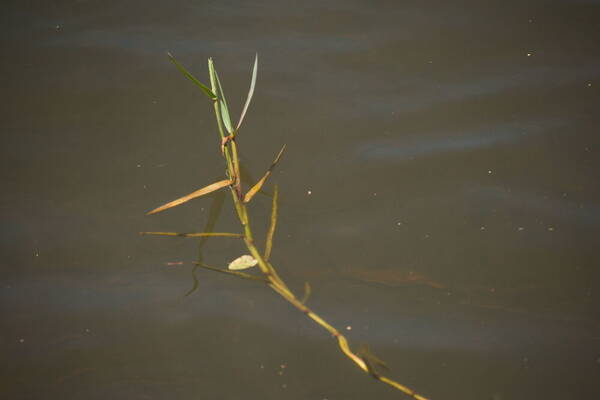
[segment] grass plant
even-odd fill
[[[261,179],[245,192],[242,187],[240,171],[239,150],[236,140],[254,93],[257,76],[258,57],[255,58],[249,92],[237,125],[233,125],[222,85],[212,59],[208,59],[210,87],[199,81],[169,53],[169,58],[181,72],[209,98],[213,105],[218,130],[220,137],[220,150],[226,165],[226,178],[203,187],[189,194],[158,207],[146,214],[150,215],[165,211],[199,197],[227,188],[231,194],[233,205],[241,226],[241,233],[215,232],[183,233],[171,232],[140,232],[146,235],[206,238],[211,237],[225,237],[243,240],[251,257],[243,256],[231,263],[229,268],[218,268],[204,264],[201,259],[196,265],[202,268],[249,280],[262,282],[301,312],[331,334],[336,341],[342,353],[364,372],[377,380],[387,384],[413,398],[419,400],[428,400],[413,390],[382,374],[381,369],[387,369],[386,363],[373,355],[366,346],[358,347],[354,352],[350,347],[347,338],[338,330],[313,311],[306,303],[311,291],[310,284],[305,284],[303,296],[299,299],[289,288],[270,261],[278,211],[278,186],[274,185],[270,225],[265,242],[265,249],[261,252],[255,242],[251,226],[248,207],[254,197],[261,189],[280,160],[285,150],[285,144],[281,149]],[[252,265],[258,265],[259,272],[254,274],[240,271]]]

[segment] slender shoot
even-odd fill
[[[249,93],[238,123],[234,131],[230,119],[230,114],[221,83],[212,59],[208,59],[209,75],[211,85],[210,89],[199,81],[169,54],[170,59],[182,73],[205,93],[213,102],[217,126],[220,137],[216,147],[220,148],[225,161],[227,178],[204,187],[194,192],[165,204],[149,212],[148,215],[158,213],[220,189],[229,187],[233,202],[243,233],[228,233],[206,232],[188,233],[166,232],[140,232],[144,235],[151,235],[185,237],[197,237],[204,241],[209,237],[223,237],[242,238],[250,254],[239,257],[230,264],[228,269],[213,267],[200,262],[195,266],[205,269],[244,279],[263,282],[301,312],[331,334],[335,338],[342,353],[364,372],[379,381],[383,382],[417,400],[428,400],[409,388],[381,374],[380,367],[387,368],[386,364],[370,352],[366,346],[353,351],[344,335],[305,304],[311,292],[310,284],[305,283],[303,298],[299,299],[288,287],[270,261],[277,218],[278,186],[274,190],[270,226],[267,235],[264,254],[259,251],[254,241],[248,209],[248,204],[263,186],[279,161],[285,149],[284,145],[264,175],[249,191],[244,194],[241,187],[239,152],[235,136],[243,121],[254,93],[256,80],[258,60],[256,56],[254,63]],[[258,274],[251,274],[234,270],[249,268],[258,265]],[[197,286],[196,280],[192,292]],[[193,272],[195,279],[195,268]]]

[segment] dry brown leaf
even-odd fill
[[[225,153],[225,147],[228,143],[228,142],[233,140],[233,135],[229,135],[227,136],[222,138],[221,145],[221,150],[223,156]]]
[[[267,234],[265,250],[264,257],[265,261],[269,260],[272,249],[273,238],[276,226],[277,220],[277,212],[278,208],[277,204],[278,200],[278,185],[275,185],[273,196],[272,204],[271,223]]]
[[[248,204],[254,196],[261,188],[265,182],[272,172],[272,171],[279,161],[284,151],[285,151],[286,145],[284,145],[269,168],[261,179],[248,191],[244,197],[244,202]]]
[[[193,199],[207,194],[215,191],[232,184],[232,180],[223,180],[214,183],[191,193],[187,195],[163,205],[147,213],[146,215],[150,215],[158,213],[177,206],[187,202]]]
[[[234,233],[207,232],[177,233],[179,232],[140,232],[141,235],[152,235],[165,236],[186,237],[190,237],[194,238],[199,237],[226,237],[241,238],[245,235]]]

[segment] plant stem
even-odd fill
[[[268,280],[268,285],[276,292],[295,307],[329,332],[333,337],[337,338],[339,347],[343,353],[365,372],[371,374],[374,378],[391,386],[401,391],[417,400],[428,400],[409,388],[397,382],[379,374],[372,374],[370,369],[362,358],[350,350],[347,339],[335,328],[299,300],[291,291],[277,273],[275,268],[266,260],[256,247],[254,243],[248,215],[247,207],[239,190],[239,186],[232,185],[230,188],[237,213],[241,224],[244,230],[244,241],[248,250],[251,254],[258,262],[259,267]],[[239,162],[236,142],[232,140],[232,158],[227,159],[229,172],[230,176],[239,176],[239,172],[234,169],[239,169]],[[217,120],[220,116],[219,111],[220,110],[216,109]],[[220,123],[219,129],[223,129]],[[228,151],[225,154],[229,155]]]
[[[264,176],[244,196],[242,192],[239,155],[236,139],[237,132],[245,114],[254,90],[257,60],[255,62],[249,95],[236,128],[233,129],[230,119],[230,115],[220,82],[214,66],[213,60],[209,57],[208,64],[212,92],[189,73],[170,54],[169,56],[181,71],[207,94],[212,100],[219,134],[221,138],[221,150],[226,162],[226,172],[228,180],[217,182],[151,211],[150,215],[181,204],[189,200],[222,188],[229,186],[236,211],[244,234],[207,232],[189,233],[165,232],[142,232],[142,234],[170,236],[193,237],[206,237],[215,236],[243,238],[248,250],[257,262],[263,276],[257,276],[241,272],[224,270],[203,264],[199,258],[198,266],[243,278],[261,281],[266,283],[276,292],[296,308],[330,333],[337,341],[339,347],[344,354],[361,369],[372,377],[397,389],[417,400],[428,400],[407,387],[378,373],[371,364],[367,356],[354,353],[350,348],[347,339],[334,327],[318,315],[297,298],[280,277],[274,267],[269,261],[272,245],[272,239],[276,224],[277,204],[277,188],[274,193],[271,226],[267,235],[267,241],[263,255],[255,245],[250,223],[247,204],[260,189],[270,174],[285,150],[285,145],[281,150]]]

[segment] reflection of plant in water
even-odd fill
[[[208,237],[221,237],[238,238],[243,240],[250,254],[238,258],[230,263],[228,268],[217,268],[202,263],[202,255],[200,251],[197,267],[224,273],[246,279],[263,282],[294,306],[332,334],[337,340],[341,351],[360,368],[377,380],[384,382],[418,400],[427,400],[407,387],[381,374],[378,369],[387,365],[375,356],[364,346],[353,352],[350,348],[346,338],[336,329],[311,310],[304,304],[310,293],[310,286],[306,283],[304,297],[300,300],[287,286],[269,260],[277,221],[278,188],[275,186],[272,202],[271,219],[264,252],[260,252],[254,242],[247,206],[262,187],[279,161],[285,149],[284,145],[262,178],[246,192],[242,190],[239,158],[236,138],[254,92],[257,70],[257,59],[255,59],[249,92],[239,120],[236,126],[232,125],[228,108],[219,77],[215,69],[212,59],[208,60],[211,88],[201,83],[169,54],[169,58],[183,74],[204,92],[213,102],[218,129],[221,138],[220,149],[226,163],[226,179],[218,181],[152,210],[147,214],[155,214],[179,205],[198,197],[227,188],[231,192],[233,203],[244,233],[226,233],[212,232],[214,223],[207,224],[207,231],[199,233],[155,232],[143,232],[143,234],[200,238],[205,241]],[[252,274],[239,271],[257,265],[261,274]]]

